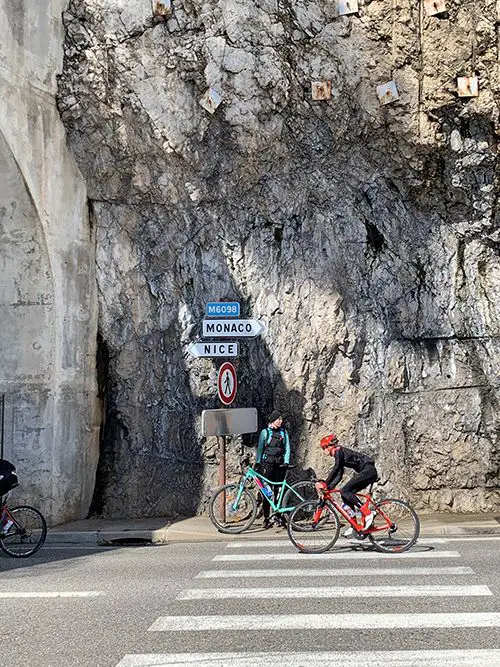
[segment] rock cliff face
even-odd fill
[[[268,323],[267,336],[244,343],[238,366],[240,386],[236,406],[257,406],[263,418],[274,404],[286,412],[297,459],[321,472],[326,469],[315,444],[327,431],[376,456],[386,488],[406,496],[422,508],[478,511],[499,506],[498,434],[500,353],[498,175],[499,91],[497,9],[493,0],[470,3],[447,0],[445,13],[428,17],[423,4],[406,0],[360,2],[357,14],[340,17],[334,0],[199,0],[173,1],[171,16],[154,17],[150,0],[71,0],[63,18],[66,31],[64,70],[59,83],[59,106],[73,152],[86,179],[97,238],[97,270],[100,299],[101,379],[106,389],[107,409],[96,508],[109,516],[199,511],[215,478],[215,445],[198,437],[200,410],[217,406],[214,362],[189,358],[186,345],[198,337],[206,301],[221,299],[240,300],[244,312]],[[479,96],[465,98],[457,95],[457,76],[478,76]],[[400,99],[381,106],[375,88],[393,79]],[[198,103],[209,87],[221,95],[222,102],[212,115]],[[331,81],[331,99],[312,100],[312,81]],[[232,443],[230,473],[236,470],[237,445]]]

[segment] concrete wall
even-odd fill
[[[15,500],[38,505],[52,523],[86,516],[92,498],[98,454],[99,421],[95,367],[97,312],[94,267],[94,243],[89,219],[84,181],[66,146],[65,132],[55,104],[56,76],[62,67],[63,30],[61,16],[66,0],[40,0],[35,3],[22,0],[0,0],[0,191],[0,317],[2,324],[0,342],[0,393],[5,393],[5,421],[4,456],[17,466],[21,484],[15,493]]]

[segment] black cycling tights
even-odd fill
[[[362,505],[362,503],[355,494],[377,480],[378,476],[375,466],[369,465],[363,467],[361,471],[342,487],[341,492],[342,500],[354,510]]]
[[[263,462],[260,472],[263,476],[272,481],[279,482],[283,481],[285,474],[285,468],[277,462]],[[271,507],[268,501],[264,499],[263,504],[263,514],[266,521],[269,517]],[[273,486],[274,496],[275,505],[280,491],[280,486]]]

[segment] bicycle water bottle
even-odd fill
[[[266,497],[270,499],[273,495],[273,492],[267,483],[263,483],[263,491]]]
[[[355,513],[350,506],[343,502],[342,507],[347,514],[351,517],[352,517],[356,514]]]
[[[13,524],[12,520],[8,518],[7,512],[4,510],[1,517],[0,518],[0,533],[6,534],[10,528]]]

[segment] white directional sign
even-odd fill
[[[220,341],[222,342],[204,342],[192,343],[188,348],[188,352],[195,357],[237,357],[239,354],[239,342]]]
[[[205,319],[203,322],[203,337],[256,337],[266,330],[266,326],[261,322],[255,319],[235,319],[231,320],[219,319]]]

